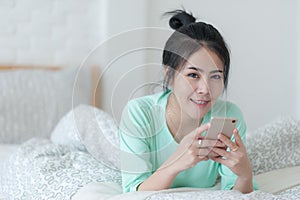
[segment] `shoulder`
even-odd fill
[[[149,95],[133,99],[128,102],[124,110],[125,111],[129,112],[134,115],[138,114],[139,116],[140,114],[144,115],[148,114],[158,107],[162,109],[164,105],[163,100],[161,100],[165,98],[165,93],[164,93],[160,92],[162,93],[158,93],[151,95]]]
[[[218,113],[216,114],[224,116],[229,117],[235,117],[243,119],[243,114],[241,110],[235,103],[228,101],[218,100],[213,107],[212,111],[211,111],[213,116],[214,113]]]
[[[165,114],[165,102],[167,97],[165,93],[156,93],[156,94],[145,96],[130,100],[125,107],[123,111],[120,126],[131,132],[146,132],[151,130],[155,126],[157,121],[163,121]],[[136,129],[138,131],[132,131]],[[142,131],[139,129],[143,129]]]

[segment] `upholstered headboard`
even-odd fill
[[[98,66],[92,66],[88,69],[90,70],[92,86],[92,90],[90,95],[91,99],[91,105],[95,106],[96,107],[100,107],[100,96],[99,85],[100,67]],[[52,66],[46,65],[48,66],[27,65],[0,65],[0,71],[20,70],[41,70],[58,71],[64,69],[63,67],[56,66]]]
[[[81,69],[78,74],[78,68],[53,66],[31,66],[25,65],[20,66],[0,65],[0,126],[1,130],[0,135],[0,143],[20,143],[32,137],[42,137],[49,138],[51,132],[61,117],[74,107],[80,104],[87,104],[99,107],[100,101],[98,82],[100,71],[98,66]]]

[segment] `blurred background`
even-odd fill
[[[76,67],[87,64],[100,66],[102,74],[99,79],[101,94],[101,108],[114,116],[118,122],[124,106],[129,99],[153,92],[153,85],[157,86],[162,78],[161,53],[165,41],[172,32],[168,25],[168,17],[161,17],[164,12],[184,7],[200,20],[213,24],[221,33],[227,42],[231,50],[232,60],[228,91],[228,99],[238,104],[244,114],[249,130],[257,128],[283,115],[290,115],[300,120],[300,58],[299,54],[300,44],[300,2],[296,0],[284,1],[280,0],[248,1],[231,0],[225,1],[213,0],[209,1],[201,0],[126,0],[120,1],[112,0],[0,0],[0,64],[19,65],[48,65],[68,67]]]

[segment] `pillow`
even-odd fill
[[[40,137],[49,138],[51,132],[59,120],[66,112],[72,108],[72,104],[77,105],[82,103],[87,104],[91,102],[91,85],[88,70],[81,70],[80,78],[77,82],[74,94],[73,93],[74,82],[78,69],[74,67],[75,68],[68,68],[56,71],[48,70],[20,70],[0,71],[0,125],[1,129],[0,136],[0,143],[21,143],[33,137]]]
[[[56,144],[69,146],[71,148],[75,148],[80,150],[87,151],[95,158],[99,161],[108,166],[116,169],[120,169],[120,156],[119,143],[118,128],[113,118],[107,113],[95,107],[87,105],[80,105],[72,110],[63,117],[57,125],[54,130],[51,136],[51,141]]]
[[[300,142],[300,129],[297,121],[290,117],[282,117],[262,127],[247,135],[247,140],[248,152],[249,158],[252,164],[253,172],[255,175],[277,169],[288,167],[299,166],[300,164],[300,150],[299,146]]]

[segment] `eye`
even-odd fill
[[[189,73],[188,76],[192,78],[199,78],[199,75],[195,73]]]
[[[211,78],[217,80],[222,79],[222,76],[220,75],[214,75],[212,76],[211,77]]]

